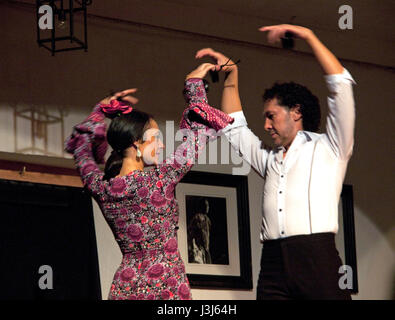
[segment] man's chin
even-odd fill
[[[282,142],[278,139],[274,138],[272,138],[272,141],[275,147],[279,147],[278,148],[282,146]]]

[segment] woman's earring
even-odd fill
[[[141,151],[137,148],[137,157],[140,158],[142,157]]]

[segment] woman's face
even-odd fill
[[[139,148],[142,154],[143,161],[145,166],[155,165],[159,165],[159,158],[161,151],[165,147],[161,139],[161,135],[162,136],[157,123],[155,120],[151,119],[149,123],[149,127],[144,133],[143,140],[141,144],[140,142]]]

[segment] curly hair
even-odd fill
[[[300,110],[302,117],[303,130],[314,132],[318,131],[320,126],[321,114],[319,102],[318,98],[312,94],[308,88],[302,85],[292,82],[286,83],[276,83],[270,88],[265,90],[263,97],[264,103],[277,97],[278,104],[287,108],[290,109],[300,104]]]

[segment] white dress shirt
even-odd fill
[[[304,131],[299,131],[293,141],[284,159],[283,156],[284,147],[272,149],[266,148],[257,136],[249,129],[244,115],[242,111],[229,114],[236,120],[222,130],[234,149],[265,179],[262,206],[263,217],[260,237],[262,241],[270,239],[277,239],[297,235],[301,235],[324,232],[331,232],[336,233],[338,229],[338,203],[347,166],[353,150],[355,114],[352,84],[356,82],[345,68],[343,73],[324,76],[329,90],[328,101],[328,115],[326,121],[326,133],[320,134]]]

